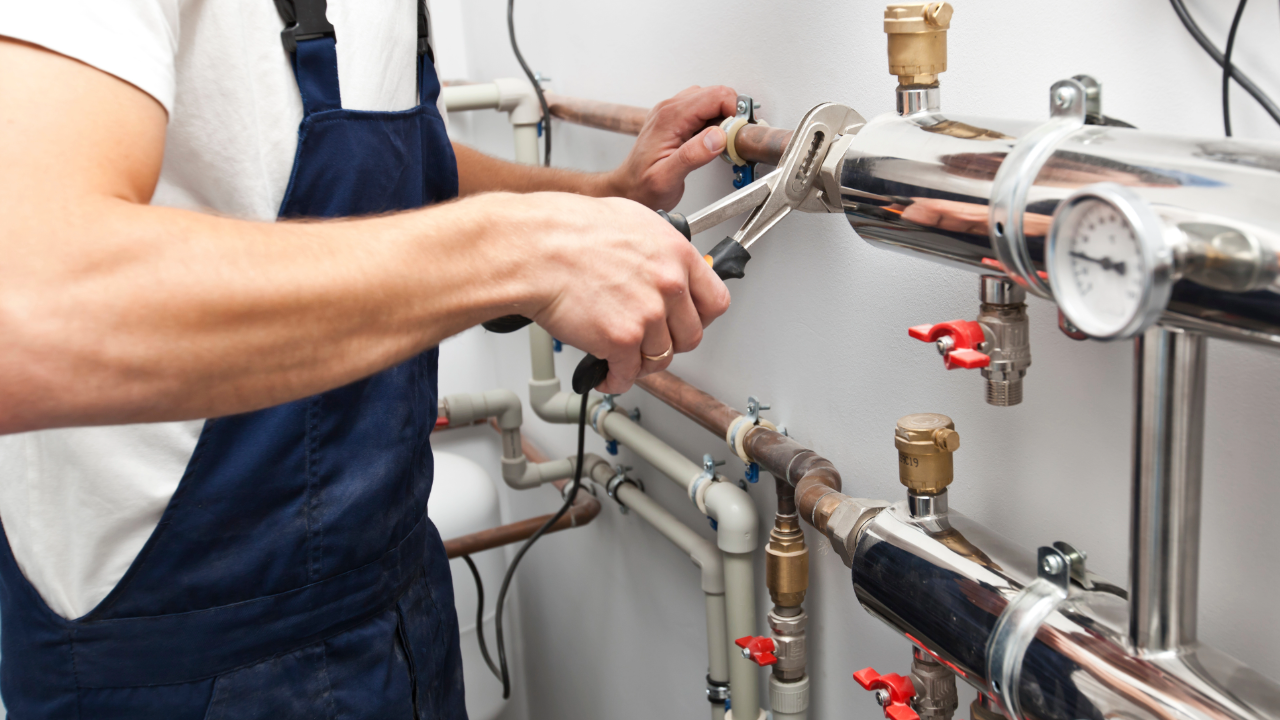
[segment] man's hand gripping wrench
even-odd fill
[[[777,168],[749,185],[688,216],[660,211],[661,215],[690,240],[696,235],[744,212],[751,212],[737,232],[719,243],[703,258],[722,280],[744,277],[745,266],[751,257],[749,248],[793,210],[824,213],[842,211],[837,173],[839,162],[854,135],[865,123],[865,119],[850,107],[833,103],[822,103],[806,113],[790,140]],[[588,353],[575,369],[572,381],[573,390],[580,394],[588,392],[606,379],[609,363]],[[484,324],[491,331],[510,332],[530,322],[518,316],[507,316]]]

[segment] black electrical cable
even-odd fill
[[[483,622],[484,604],[484,589],[483,582],[477,567],[469,555],[461,555],[471,572],[477,589],[477,607],[476,630],[480,649],[484,660],[495,677],[501,680],[501,672],[490,656],[484,634]]]
[[[560,509],[537,530],[519,549],[507,569],[498,595],[496,607],[496,639],[500,676],[503,686],[503,699],[510,697],[510,680],[505,650],[503,630],[503,609],[505,598],[518,565],[531,546],[569,510],[580,488],[584,459],[586,413],[588,405],[589,392],[583,392],[578,423],[577,444],[577,457],[573,481],[568,494]]]
[[[1233,66],[1231,61],[1238,29],[1247,0],[1240,0],[1237,7],[1228,35],[1223,61],[1222,106],[1225,136],[1232,137],[1232,132],[1230,116],[1229,92]]]
[[[544,140],[544,166],[551,167],[551,152],[552,144],[549,106],[539,82],[522,55],[517,42],[514,23],[514,0],[508,0],[508,10],[507,17],[509,34],[511,46],[515,56],[534,89],[541,106],[543,119],[541,124]]]
[[[1225,57],[1209,40],[1191,16],[1182,0],[1169,0],[1186,29],[1210,57],[1221,66],[1225,65]],[[1280,124],[1280,108],[1264,92],[1260,90],[1246,74],[1237,67],[1231,66],[1229,73],[1264,109],[1276,122]]]

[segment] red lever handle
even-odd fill
[[[747,636],[736,640],[734,644],[743,649],[743,657],[751,660],[761,667],[773,665],[779,661],[773,653],[776,649],[776,644],[772,638],[764,637]]]
[[[986,340],[981,324],[973,321],[954,320],[931,325],[920,325],[909,328],[909,336],[924,342],[932,343],[943,337],[951,337],[953,342],[953,349],[944,355],[944,364],[948,370],[959,368],[974,369],[990,366],[990,357],[976,349]]]
[[[887,700],[884,704],[884,716],[890,720],[919,720],[919,716],[910,706],[910,700],[917,694],[910,678],[894,673],[882,675],[869,667],[853,674],[853,678],[866,690],[884,690],[887,694]]]

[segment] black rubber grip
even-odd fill
[[[491,332],[503,334],[512,333],[529,325],[534,321],[521,315],[507,315],[487,321],[482,323],[482,327]]]
[[[743,278],[745,274],[745,266],[751,257],[750,253],[731,237],[726,237],[711,250],[705,257],[710,260],[711,267],[722,280]]]
[[[680,213],[668,213],[659,209],[657,213],[671,224],[676,229],[682,233],[687,239],[692,240],[691,233],[689,224],[685,216]]]
[[[574,392],[580,395],[585,394],[593,389],[605,380],[609,371],[609,362],[588,353],[579,363],[572,376],[571,385]]]

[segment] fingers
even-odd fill
[[[641,364],[639,375],[643,376],[666,368],[670,363],[675,351],[675,344],[668,326],[668,318],[664,309],[664,313],[660,316],[654,318],[646,327],[645,337],[640,346]]]
[[[731,300],[729,291],[725,284],[695,250],[691,254],[695,257],[690,267],[689,280],[690,297],[704,328],[728,310]]]
[[[652,117],[658,126],[673,132],[681,139],[687,138],[698,132],[710,121],[725,117],[731,117],[736,114],[737,95],[734,90],[725,86],[718,86],[703,88],[694,86],[655,106]]]
[[[724,132],[718,127],[710,127],[686,142],[674,153],[657,163],[654,170],[656,175],[668,184],[682,184],[685,177],[693,171],[715,160],[724,149],[727,140]]]
[[[698,346],[702,338],[704,325],[693,301],[688,293],[683,293],[668,299],[666,322],[672,342],[673,353],[679,353],[690,352]]]

